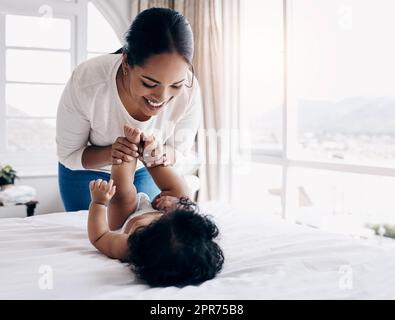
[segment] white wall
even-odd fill
[[[35,215],[40,214],[44,214],[64,211],[63,205],[61,201],[57,180],[57,176],[50,176],[48,177],[27,177],[16,180],[16,185],[27,185],[32,187],[36,189],[37,195],[37,199],[39,203],[36,208]],[[17,217],[26,217],[26,207],[21,205],[22,206],[14,206],[0,207],[0,218]]]

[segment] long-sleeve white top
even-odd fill
[[[108,54],[91,59],[77,66],[65,87],[58,106],[56,132],[57,154],[60,163],[72,170],[83,169],[81,158],[84,150],[90,145],[101,146],[108,146],[114,143],[117,137],[124,136],[123,129],[124,124],[128,124],[133,127],[138,128],[147,135],[153,134],[161,143],[165,143],[173,147],[176,152],[176,163],[181,163],[190,157],[190,153],[199,127],[202,121],[202,107],[200,87],[195,77],[192,88],[183,86],[179,95],[171,100],[158,115],[152,117],[146,121],[139,121],[130,116],[120,100],[116,84],[116,75],[122,59],[121,54]],[[112,167],[107,166],[97,170],[108,172]],[[190,83],[193,75],[188,71],[188,78],[186,83]],[[138,160],[137,169],[143,167],[143,163]]]

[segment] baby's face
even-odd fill
[[[150,224],[150,223],[159,219],[163,214],[164,213],[158,212],[148,212],[133,218],[129,221],[127,226],[125,229],[125,233],[132,234],[137,228],[146,226]]]

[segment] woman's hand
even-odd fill
[[[119,164],[123,162],[121,161],[129,162],[134,159],[131,157],[138,158],[139,156],[138,151],[138,147],[134,144],[128,141],[129,140],[125,137],[118,137],[114,143],[112,145],[111,150],[111,154],[112,164]]]
[[[155,167],[161,165],[166,166],[174,164],[167,158],[166,150],[166,146],[162,145],[153,135],[147,137],[142,134],[142,138],[143,142],[142,146],[139,147],[138,152],[140,154],[139,159],[148,167]]]

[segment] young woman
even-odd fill
[[[112,163],[116,164],[138,158],[134,181],[137,192],[144,192],[152,200],[160,191],[144,166],[142,160],[149,166],[172,165],[182,161],[191,149],[201,120],[201,102],[198,82],[191,71],[193,52],[193,35],[189,24],[183,16],[174,10],[161,8],[151,8],[140,13],[127,31],[125,45],[117,54],[110,54],[91,59],[79,65],[74,71],[65,88],[59,104],[57,116],[57,150],[59,161],[59,185],[61,195],[66,211],[87,210],[90,202],[89,181],[99,179],[109,181]],[[130,144],[123,134],[123,128],[126,123],[158,141],[154,150],[148,146],[143,150]]]

